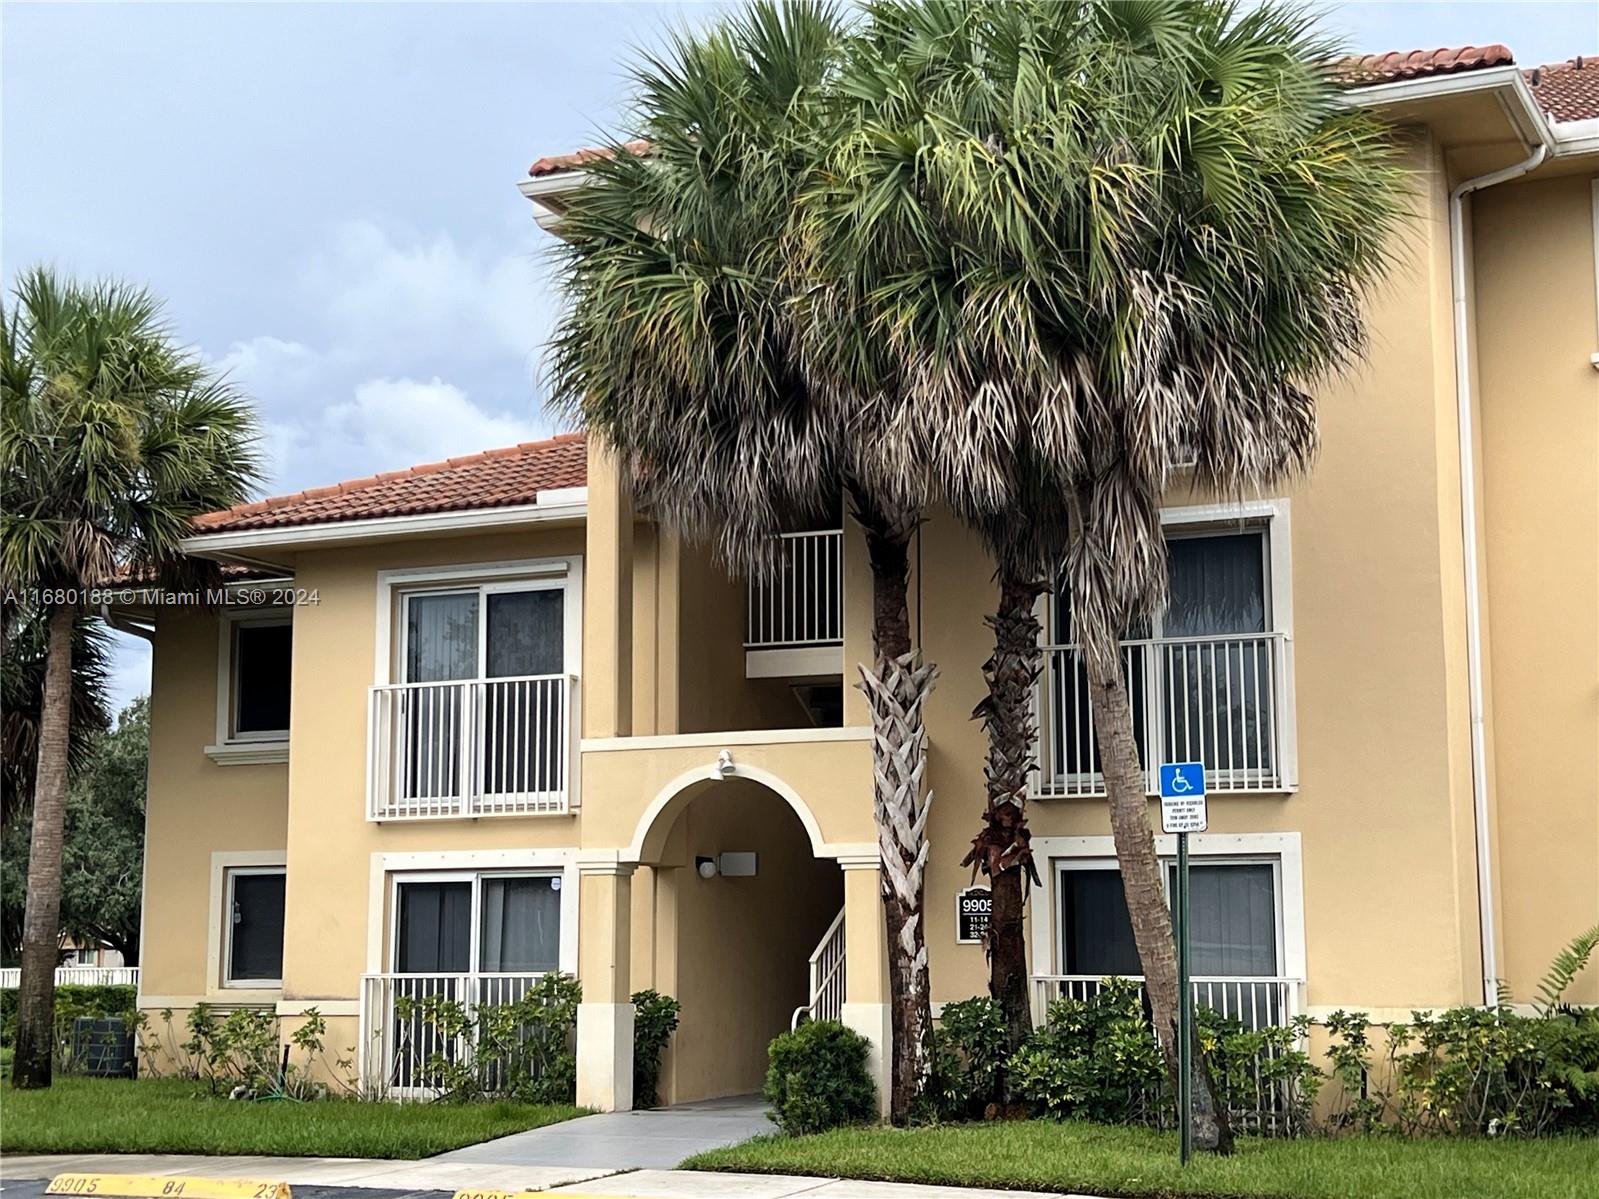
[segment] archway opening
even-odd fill
[[[790,1027],[795,1011],[810,1001],[809,958],[843,907],[843,875],[834,860],[815,858],[810,834],[789,801],[751,778],[691,783],[661,814],[645,843],[646,853],[635,886],[635,916],[652,916],[650,941],[635,940],[635,977],[682,1002],[681,1022],[663,1065],[660,1098],[664,1104],[759,1092],[765,1075],[769,1041]]]

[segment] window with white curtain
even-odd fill
[[[1190,862],[1190,896],[1192,971],[1193,976],[1268,977],[1278,975],[1281,956],[1279,863],[1274,859],[1210,861],[1200,860]],[[1114,862],[1065,860],[1056,863],[1056,906],[1061,974],[1097,976],[1141,974],[1119,870]],[[1175,896],[1175,863],[1166,862],[1165,878],[1169,899]]]

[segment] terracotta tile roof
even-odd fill
[[[1360,86],[1448,74],[1512,64],[1515,58],[1508,47],[1498,43],[1480,47],[1473,46],[1390,52],[1347,57],[1338,62],[1334,69],[1340,81],[1350,86]]]
[[[1579,121],[1599,118],[1599,56],[1578,56],[1564,62],[1542,66],[1524,72],[1541,107],[1556,122]]]
[[[528,175],[535,178],[578,169],[591,162],[613,158],[617,151],[612,147],[587,147],[568,153],[544,156],[535,161],[529,169]],[[621,148],[628,153],[638,154],[647,152],[650,144],[646,139],[636,139],[622,144]]]
[[[586,485],[586,448],[584,434],[571,432],[543,441],[525,443],[254,502],[199,517],[194,521],[197,533],[227,532],[511,506],[536,502],[539,492]]]

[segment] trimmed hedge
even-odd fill
[[[131,1022],[136,1011],[137,989],[134,985],[97,985],[65,984],[55,987],[55,1023],[58,1042],[69,1035],[73,1019],[80,1017],[104,1018],[121,1017]],[[14,1042],[18,994],[16,989],[0,990],[0,1044],[11,1046]]]
[[[789,1135],[802,1135],[869,1120],[876,1116],[876,1091],[867,1066],[869,1041],[835,1020],[807,1023],[772,1040],[769,1049],[770,1064],[763,1095],[771,1107],[771,1119]]]

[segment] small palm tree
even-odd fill
[[[175,341],[155,299],[144,290],[112,281],[88,285],[60,279],[46,267],[23,272],[8,306],[0,306],[0,430],[0,579],[10,596],[37,609],[48,630],[38,734],[13,1080],[17,1087],[46,1087],[51,1081],[55,960],[59,933],[63,829],[71,731],[74,627],[98,608],[93,591],[126,572],[162,571],[178,558],[177,546],[193,516],[244,500],[257,478],[254,416],[237,391],[211,377],[202,363]]]
[[[746,572],[768,569],[773,534],[798,529],[836,509],[841,494],[865,536],[873,577],[874,661],[860,670],[875,728],[874,802],[883,866],[893,1028],[891,1114],[905,1120],[927,1072],[931,1018],[922,898],[927,854],[922,705],[935,677],[911,641],[907,592],[910,542],[919,522],[927,479],[882,433],[898,389],[851,307],[861,295],[836,288],[823,295],[807,265],[818,251],[798,217],[800,195],[826,185],[823,169],[842,130],[831,91],[847,26],[830,5],[757,3],[702,33],[672,37],[666,54],[647,58],[633,73],[637,94],[632,136],[649,140],[648,156],[624,153],[588,167],[591,177],[563,217],[561,254],[568,303],[554,342],[550,370],[559,400],[632,471],[638,499],[662,525],[692,539],[713,540],[723,561]]]
[[[978,710],[990,733],[987,817],[967,860],[995,877],[992,987],[1016,1036],[1025,1026],[1019,893],[1032,868],[1022,808],[1033,737],[1026,697],[1039,668],[1033,597],[1064,565],[1074,631],[1083,645],[1111,821],[1132,927],[1169,1070],[1177,1076],[1175,951],[1117,641],[1165,603],[1166,557],[1158,510],[1169,482],[1188,459],[1198,486],[1224,498],[1259,489],[1307,469],[1317,442],[1312,386],[1361,354],[1360,290],[1379,273],[1398,210],[1399,178],[1382,130],[1338,104],[1323,64],[1333,56],[1302,9],[1184,0],[1160,4],[872,0],[841,79],[853,125],[813,206],[814,242],[836,250],[827,268],[862,285],[874,334],[908,388],[890,432],[898,460],[930,464],[951,507],[983,535],[996,559],[1001,600],[988,698]],[[1226,1151],[1231,1137],[1197,1054],[1195,1143]]]

